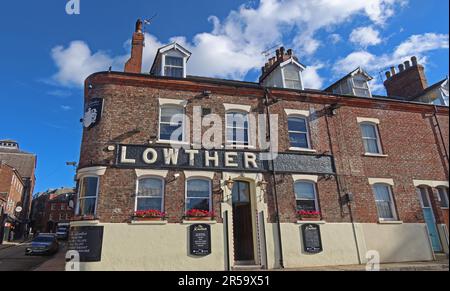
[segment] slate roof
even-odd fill
[[[22,151],[16,148],[10,148],[12,149],[2,147],[0,150],[0,160],[14,168],[19,172],[22,177],[26,178],[30,178],[34,177],[34,173],[37,159],[36,155]]]

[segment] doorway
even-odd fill
[[[427,226],[428,232],[431,242],[433,250],[436,253],[442,252],[442,247],[438,232],[436,225],[436,222],[431,202],[429,193],[428,188],[424,187],[419,187],[417,191],[418,191],[419,196],[423,212],[425,222]]]
[[[233,228],[234,250],[234,259],[237,264],[255,264],[253,234],[252,211],[251,203],[250,186],[249,182],[239,181],[235,181],[233,186],[232,193]]]

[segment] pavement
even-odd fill
[[[60,249],[58,253],[53,256],[53,257],[34,268],[33,269],[32,271],[40,271],[44,272],[53,271],[65,271],[65,267],[66,261],[65,263],[66,248],[65,244],[60,244]]]

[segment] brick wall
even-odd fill
[[[394,182],[393,193],[399,218],[405,222],[423,222],[422,213],[413,183],[413,179],[448,181],[448,166],[445,162],[442,142],[437,136],[432,106],[401,103],[397,102],[325,95],[315,92],[301,93],[279,90],[272,93],[281,97],[281,101],[271,106],[271,113],[279,114],[279,125],[280,151],[288,151],[287,119],[283,108],[308,110],[312,113],[310,123],[311,143],[317,154],[333,152],[338,176],[327,179],[320,179],[317,186],[323,218],[330,222],[349,221],[348,207],[341,206],[339,196],[351,191],[355,198],[353,209],[356,222],[377,222],[377,212],[372,189],[367,178],[392,178]],[[80,168],[99,165],[113,166],[115,154],[106,150],[107,146],[115,143],[134,144],[146,144],[158,136],[159,98],[190,100],[185,110],[192,120],[193,105],[201,105],[224,118],[225,111],[223,103],[250,105],[253,112],[264,113],[262,90],[205,84],[200,82],[164,80],[165,85],[148,83],[155,79],[138,75],[114,76],[115,80],[100,74],[87,79],[94,89],[86,90],[85,102],[94,97],[104,98],[104,110],[101,122],[92,129],[84,130],[79,163]],[[133,170],[110,168],[101,176],[97,213],[101,221],[127,222],[134,210],[136,176]],[[376,118],[380,120],[379,130],[385,157],[365,157],[357,117]],[[184,211],[184,176],[180,170],[181,177],[166,185],[165,209],[171,222],[181,221]],[[295,197],[291,175],[281,174],[276,177],[281,221],[295,221]],[[271,177],[266,174],[266,181],[270,181],[264,198],[268,203],[270,215],[269,220],[274,221],[274,206]],[[448,150],[448,109],[441,109],[438,119],[444,134],[446,147]],[[334,117],[322,115],[324,107],[337,102],[343,105]],[[215,213],[220,211],[220,191],[216,191],[213,196]],[[217,172],[213,184],[213,189],[218,189],[221,173]],[[209,90],[213,93],[211,98],[199,98],[203,90]],[[176,172],[170,171],[168,175],[168,181]],[[338,179],[341,191],[338,191]]]

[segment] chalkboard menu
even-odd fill
[[[69,237],[68,246],[68,250],[73,250],[79,253],[80,262],[97,262],[101,261],[102,246],[103,236],[103,226],[81,226],[79,227],[71,227]]]
[[[210,225],[206,224],[195,224],[190,226],[189,230],[190,246],[190,254],[197,256],[205,256],[211,254],[211,232]]]
[[[313,253],[313,254],[322,252],[323,250],[322,243],[321,239],[320,226],[316,224],[305,224],[301,227],[302,231],[303,243],[304,251],[308,253]]]

